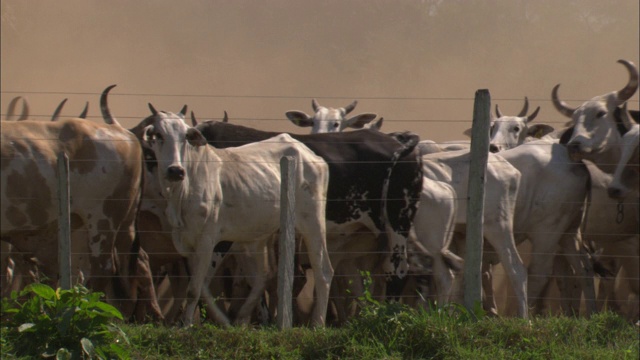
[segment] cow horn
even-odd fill
[[[107,98],[109,91],[116,86],[115,84],[109,86],[103,91],[100,99],[100,103],[101,113],[106,124],[116,125],[120,125],[118,121],[112,116],[108,107]]]
[[[556,109],[562,114],[570,118],[571,118],[575,109],[570,107],[564,102],[558,98],[558,89],[560,85],[561,84],[558,84],[553,88],[552,93],[552,101]]]
[[[79,116],[79,118],[86,119],[88,112],[89,102],[87,101],[84,108],[82,112]]]
[[[15,96],[10,102],[8,106],[6,116],[6,120],[12,120],[13,117],[15,112],[15,108],[17,103],[21,98],[22,100],[22,96]],[[27,101],[23,101],[23,113],[24,115],[24,110],[26,102]]]
[[[354,100],[352,103],[343,108],[344,110],[345,115],[350,113],[350,112],[354,110],[358,102],[357,100]]]
[[[626,129],[629,130],[633,127],[634,124],[636,124],[632,119],[627,107],[627,103],[625,102],[622,107],[621,112],[621,116],[622,122]]]
[[[617,62],[624,65],[627,69],[629,73],[629,80],[626,86],[617,92],[617,97],[620,105],[621,104],[631,98],[635,93],[638,87],[639,79],[638,71],[633,63],[626,60],[621,59]]]
[[[19,97],[22,98],[23,104],[23,106],[21,116],[17,119],[18,121],[27,120],[29,116],[29,107],[26,98]]]
[[[229,118],[228,117],[227,111],[225,109],[224,114],[224,116],[222,120],[222,122],[228,123]]]
[[[315,98],[313,98],[312,101],[312,107],[315,113],[316,111],[317,113],[319,106],[320,106]]]
[[[195,127],[199,124],[198,123],[195,116],[193,111],[192,110],[190,114],[191,116],[192,126]]]
[[[534,112],[528,116],[527,117],[527,122],[530,122],[534,120],[538,114],[540,107],[538,106]]]
[[[520,117],[525,117],[527,115],[529,104],[528,99],[525,95],[525,103],[522,110],[521,111],[517,116]]]
[[[61,102],[57,107],[54,112],[51,119],[52,122],[58,121],[61,111],[66,102],[67,102],[68,98],[66,98],[61,101]]]
[[[499,108],[498,104],[496,104],[495,110],[496,116],[497,118],[501,118],[502,116],[502,114]]]
[[[150,110],[154,116],[158,114],[158,112],[153,106],[151,103],[148,103],[148,106]]]
[[[179,113],[182,117],[183,119],[186,116],[187,112],[187,105],[185,104],[182,109],[181,109]]]

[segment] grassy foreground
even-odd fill
[[[360,316],[341,328],[296,328],[282,332],[274,328],[257,328],[242,327],[222,328],[206,324],[198,327],[184,328],[167,327],[150,324],[143,325],[117,324],[122,331],[115,341],[124,349],[124,358],[141,359],[546,359],[639,359],[639,328],[611,313],[596,314],[589,319],[560,317],[537,317],[529,321],[511,318],[492,318],[480,316],[480,320],[474,320],[473,315],[454,305],[447,310],[426,311],[410,309],[398,304],[373,304],[365,308]],[[7,327],[2,328],[2,359],[28,358],[15,353],[19,346],[10,340]]]

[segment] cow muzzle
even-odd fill
[[[582,160],[583,156],[582,157],[583,153],[582,148],[580,143],[576,142],[571,142],[567,144],[567,149],[570,159],[577,162]]]
[[[607,190],[609,198],[620,200],[624,199],[629,192],[627,189],[617,186],[609,186]]]
[[[166,176],[167,180],[172,181],[170,182],[175,182],[184,180],[185,176],[185,169],[180,166],[171,166],[169,167],[168,167]]]

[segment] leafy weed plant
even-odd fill
[[[128,341],[125,334],[113,323],[117,319],[122,320],[122,315],[116,308],[100,300],[102,293],[91,292],[80,284],[69,290],[54,289],[44,284],[35,283],[28,286],[19,293],[13,292],[10,299],[2,299],[2,315],[3,339],[13,344],[13,355],[19,357],[39,358],[74,359],[91,358],[126,358],[126,352],[121,344]],[[21,301],[20,297],[28,300]]]

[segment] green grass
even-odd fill
[[[152,324],[141,325],[125,324],[120,325],[130,342],[122,345],[132,359],[492,359],[639,359],[639,328],[612,313],[599,313],[590,318],[548,317],[536,317],[530,320],[511,318],[491,318],[482,316],[477,320],[463,309],[453,306],[446,310],[423,311],[410,309],[398,304],[373,304],[365,308],[361,315],[342,328],[295,328],[281,332],[274,328],[260,328],[240,327],[222,328],[208,324],[189,328],[166,327]],[[17,358],[12,355],[15,344],[7,343],[5,335],[7,329],[2,329],[2,359]]]

